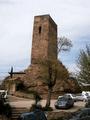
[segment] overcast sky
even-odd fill
[[[59,57],[63,63],[68,69],[71,73],[71,71],[75,71],[76,67],[76,59],[79,53],[80,49],[85,48],[85,44],[90,44],[89,38],[90,40],[90,0],[44,0],[46,1],[40,0],[0,0],[0,77],[1,77],[10,71],[10,67],[13,66],[15,71],[23,70],[28,67],[29,64],[30,66],[31,50],[32,36],[33,24],[34,16],[38,15],[49,14],[50,14],[58,26],[58,37],[62,36],[66,36],[68,38],[72,40],[73,46],[70,52],[66,53],[62,53],[60,57]]]

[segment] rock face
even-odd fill
[[[26,73],[24,77],[23,75],[23,80],[26,87],[27,85],[27,88],[31,91],[35,90],[36,91],[42,96],[45,97],[45,96],[48,92],[47,81],[48,72],[46,70],[45,73],[41,71],[43,71],[43,69],[46,69],[40,64],[32,64],[32,66],[25,71]],[[62,71],[63,69],[63,72],[61,71],[62,74],[60,76],[60,72],[57,76],[56,85],[54,86],[53,91],[53,98],[56,94],[57,97],[56,93],[60,94],[60,92],[64,91],[65,87],[65,85],[62,86],[64,86],[62,90],[61,87],[62,84],[67,84],[68,72],[64,66],[60,63],[58,63],[58,66],[61,66],[59,67]],[[69,87],[68,84],[67,86]]]
[[[34,21],[33,33],[32,46],[31,63],[31,64],[24,72],[26,73],[22,75],[14,75],[12,79],[10,79],[10,76],[7,81],[12,81],[10,85],[7,86],[10,88],[10,91],[14,90],[13,91],[13,95],[17,88],[18,82],[14,82],[16,81],[20,81],[19,84],[23,83],[23,84],[27,90],[31,91],[35,91],[38,92],[44,98],[48,91],[48,88],[45,80],[47,80],[48,74],[48,69],[46,69],[45,64],[43,66],[43,62],[45,63],[46,59],[47,60],[55,61],[58,67],[58,71],[56,83],[53,89],[53,97],[56,96],[56,97],[61,93],[59,92],[64,92],[66,89],[67,93],[69,91],[67,90],[75,92],[76,88],[77,90],[76,83],[71,84],[73,83],[70,81],[68,81],[69,75],[68,71],[67,70],[63,64],[59,61],[58,62],[57,55],[57,26],[56,24],[49,15],[44,15],[40,16],[35,16]]]

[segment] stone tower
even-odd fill
[[[13,75],[13,78],[7,77],[9,78],[5,79],[6,83],[4,83],[11,94],[11,91],[14,95],[15,93],[19,87],[18,86],[23,84],[25,87],[26,91],[33,91],[39,94],[42,98],[47,98],[48,88],[45,82],[46,78],[48,81],[47,76],[48,78],[48,67],[46,67],[38,62],[38,60],[45,60],[49,59],[54,60],[58,67],[57,71],[58,71],[56,83],[54,87],[53,88],[53,94],[52,96],[57,98],[60,93],[61,92],[68,91],[66,92],[74,91],[74,87],[76,91],[77,90],[76,86],[77,85],[72,82],[72,83],[68,81],[69,75],[68,71],[62,63],[62,62],[57,59],[57,26],[56,24],[50,16],[51,15],[43,15],[39,16],[35,16],[34,21],[33,31],[32,44],[31,62],[31,64],[28,68],[24,70],[24,74],[17,74]]]
[[[57,59],[57,26],[56,24],[50,16],[51,15],[43,15],[39,16],[35,16],[34,19],[33,35],[32,42],[32,51],[31,60],[31,64],[33,64],[37,63],[38,59]]]

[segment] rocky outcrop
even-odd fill
[[[43,72],[42,72],[44,68],[43,69],[42,65],[38,64],[33,64],[27,68],[24,72],[26,73],[22,75],[14,75],[13,78],[8,77],[6,80],[4,80],[5,85],[3,86],[7,86],[7,88],[10,92],[11,93],[15,94],[15,93],[18,89],[16,88],[21,87],[19,86],[23,84],[23,87],[22,85],[21,89],[24,88],[24,90],[29,91],[34,91],[38,93],[41,97],[45,98],[47,97],[48,89],[46,82],[46,78],[45,80],[46,74]],[[60,68],[61,72],[60,74],[60,70],[57,76],[57,78],[55,86],[53,88],[52,94],[52,98],[57,98],[60,94],[66,92],[64,93],[68,92],[66,93],[70,92],[74,92],[72,93],[79,92],[80,90],[80,89],[78,85],[77,81],[70,78],[71,79],[67,79],[69,78],[69,74],[67,70],[62,63],[58,62],[59,70]],[[47,71],[46,72],[48,75]]]

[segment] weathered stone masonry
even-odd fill
[[[43,59],[49,59],[49,58],[53,59],[57,59],[57,26],[56,24],[49,15],[44,15],[42,16],[35,16],[34,21],[33,33],[32,48],[31,63],[32,64],[37,62],[38,60],[38,59],[42,58]]]

